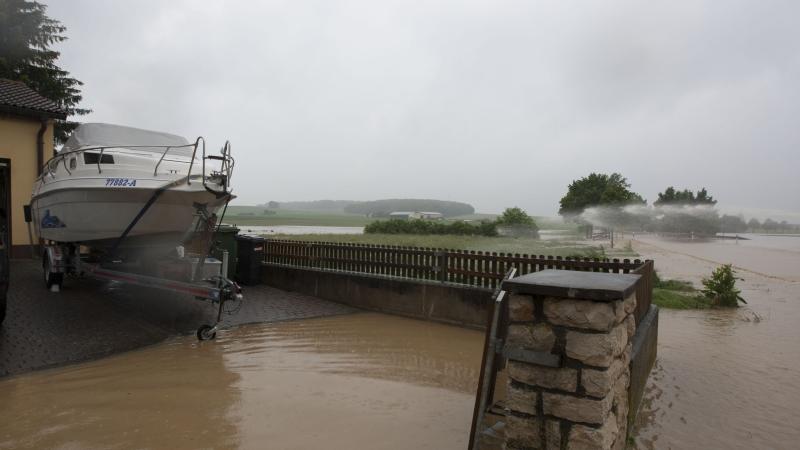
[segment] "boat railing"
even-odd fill
[[[59,163],[63,163],[66,172],[71,176],[72,173],[67,164],[67,157],[89,152],[99,152],[96,162],[98,173],[103,174],[102,164],[103,156],[108,149],[164,148],[154,167],[153,176],[157,175],[159,167],[171,150],[186,148],[192,148],[192,156],[190,161],[169,160],[173,162],[189,164],[187,175],[187,184],[191,184],[192,171],[197,154],[200,148],[202,163],[202,179],[204,187],[212,192],[220,194],[227,193],[230,179],[235,162],[231,155],[230,142],[227,140],[221,151],[221,156],[207,155],[206,150],[205,140],[201,135],[194,142],[189,144],[164,146],[160,145],[125,145],[119,144],[87,147],[76,150],[60,153],[49,159],[44,165],[42,171],[41,182],[45,183],[45,173],[55,180],[54,168],[57,168]],[[217,191],[208,187],[206,181],[206,158],[220,161],[220,170],[214,173],[225,176],[224,191]]]

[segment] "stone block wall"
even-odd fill
[[[620,291],[619,299],[606,299],[607,295],[589,295],[585,298],[567,297],[574,292],[565,289],[564,296],[534,294],[537,290],[534,284],[532,289],[512,288],[509,300],[509,324],[506,345],[508,360],[508,413],[505,430],[506,449],[624,449],[627,437],[628,391],[630,372],[631,343],[636,327],[633,313],[636,305],[635,292]]]

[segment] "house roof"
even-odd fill
[[[66,119],[67,113],[51,100],[44,97],[37,92],[21,82],[4,79],[0,79],[0,112],[4,112],[26,116],[52,118],[62,119]]]

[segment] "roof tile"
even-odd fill
[[[49,115],[65,116],[66,112],[62,109],[53,101],[44,97],[23,83],[6,79],[0,79],[0,105],[31,111],[46,113]]]

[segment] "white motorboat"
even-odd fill
[[[204,141],[201,137],[192,143],[176,135],[108,124],[90,123],[78,127],[55,157],[48,161],[33,187],[31,204],[32,216],[38,236],[46,241],[78,244],[108,253],[147,249],[148,253],[157,254],[182,244],[190,233],[197,230],[198,221],[214,222],[217,218],[216,214],[232,197],[230,183],[234,161],[230,154],[230,147],[227,142],[219,155],[206,155]]]

